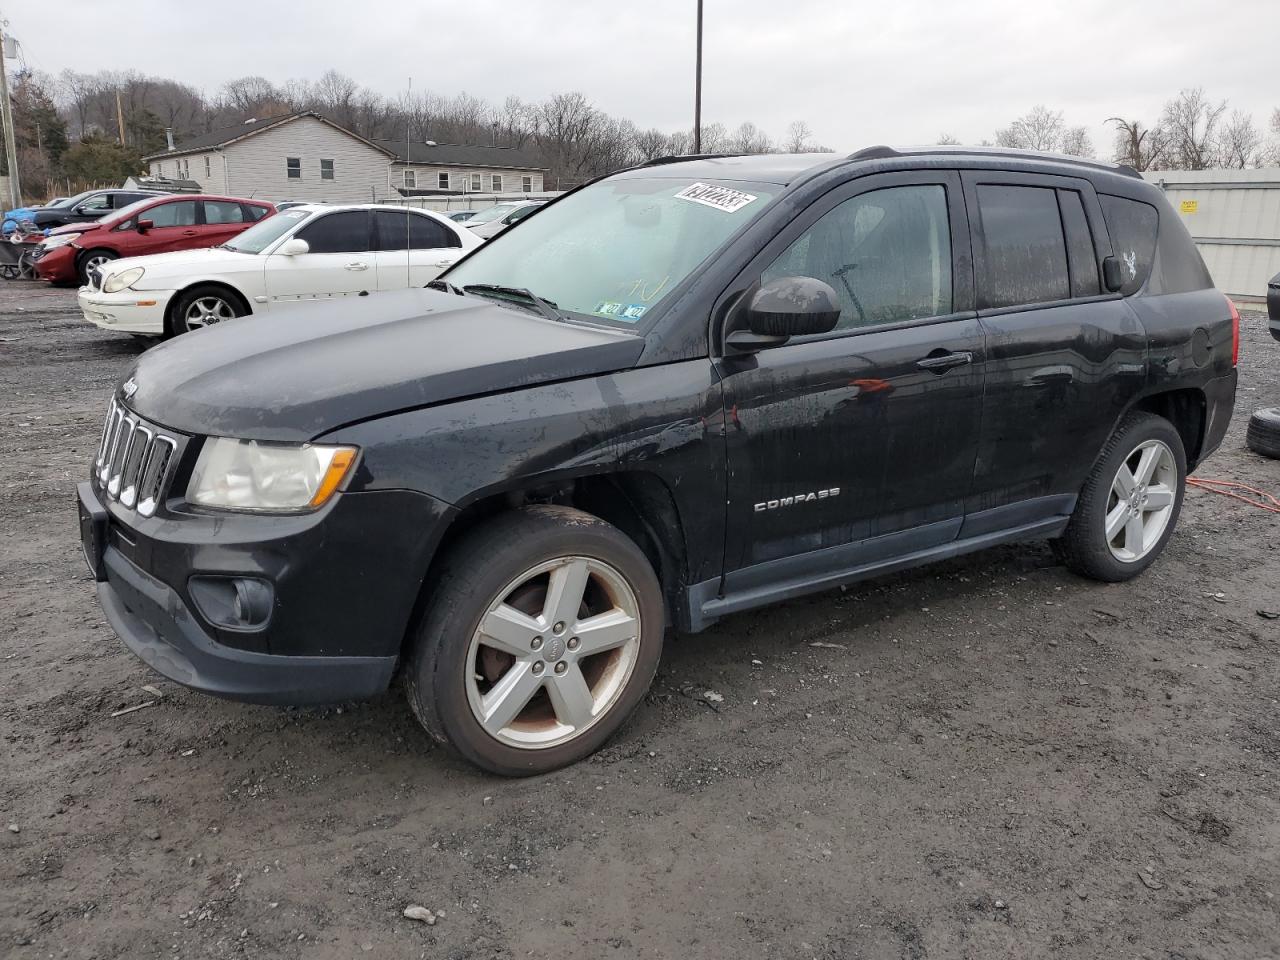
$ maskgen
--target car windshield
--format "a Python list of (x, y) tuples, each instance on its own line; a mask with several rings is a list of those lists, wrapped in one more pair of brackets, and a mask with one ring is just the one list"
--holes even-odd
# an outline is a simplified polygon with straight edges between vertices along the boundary
[(569, 195), (493, 238), (444, 276), (457, 289), (475, 284), (525, 288), (566, 311), (593, 321), (635, 328), (649, 312), (733, 234), (758, 215), (782, 187), (773, 184), (654, 177), (642, 179), (625, 178), (604, 180)]
[(480, 210), (467, 220), (468, 224), (475, 225), (490, 222), (513, 212), (520, 205), (516, 204), (500, 204)]
[(267, 247), (311, 216), (311, 211), (294, 208), (267, 217), (222, 245), (224, 249), (251, 254), (259, 254)]

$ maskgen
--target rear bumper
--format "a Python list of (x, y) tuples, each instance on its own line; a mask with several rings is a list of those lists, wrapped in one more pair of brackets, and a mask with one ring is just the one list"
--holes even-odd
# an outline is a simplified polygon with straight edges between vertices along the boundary
[(200, 629), (190, 610), (172, 589), (131, 563), (117, 550), (108, 546), (102, 560), (107, 579), (98, 584), (98, 598), (110, 624), (131, 651), (162, 676), (196, 690), (228, 699), (265, 704), (314, 704), (372, 697), (387, 689), (398, 659), (394, 656), (378, 657), (279, 656), (238, 650), (217, 643)]
[(1209, 381), (1204, 385), (1205, 405), (1205, 434), (1202, 446), (1194, 466), (1198, 466), (1211, 456), (1221, 444), (1233, 415), (1237, 386), (1237, 372), (1233, 370), (1226, 376)]
[(82, 287), (78, 294), (78, 303), (85, 319), (103, 329), (124, 332), (159, 336), (165, 333), (165, 316), (168, 304), (173, 295), (174, 291), (143, 291), (125, 290), (115, 294), (108, 294)]

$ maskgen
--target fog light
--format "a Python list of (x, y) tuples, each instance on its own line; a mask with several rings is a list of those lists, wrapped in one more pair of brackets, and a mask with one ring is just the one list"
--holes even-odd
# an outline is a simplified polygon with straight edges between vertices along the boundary
[(258, 578), (199, 575), (191, 578), (189, 584), (191, 596), (198, 610), (205, 619), (217, 626), (235, 630), (252, 630), (262, 628), (269, 620), (274, 602), (274, 591), (270, 582)]

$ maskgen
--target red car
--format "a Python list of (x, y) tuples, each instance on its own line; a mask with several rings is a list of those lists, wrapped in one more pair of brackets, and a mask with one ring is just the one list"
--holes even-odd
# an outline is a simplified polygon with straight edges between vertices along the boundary
[(217, 196), (180, 194), (151, 197), (125, 207), (94, 222), (69, 225), (54, 229), (42, 243), (35, 264), (39, 278), (58, 284), (87, 284), (90, 271), (114, 259), (174, 251), (218, 246), (262, 219), (275, 213), (275, 206), (269, 202)]

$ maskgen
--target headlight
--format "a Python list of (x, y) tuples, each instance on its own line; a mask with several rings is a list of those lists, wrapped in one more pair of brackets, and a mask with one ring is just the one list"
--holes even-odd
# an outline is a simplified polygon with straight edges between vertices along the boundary
[(102, 290), (106, 293), (114, 293), (123, 290), (139, 280), (144, 274), (144, 268), (135, 267), (110, 276), (105, 280)]
[(336, 492), (356, 460), (356, 447), (278, 443), (211, 437), (206, 440), (195, 467), (187, 491), (187, 500), (193, 504), (234, 510), (280, 512), (304, 511), (321, 507)]
[(80, 238), (81, 233), (69, 233), (45, 237), (41, 242), (46, 249), (50, 249), (66, 245)]

